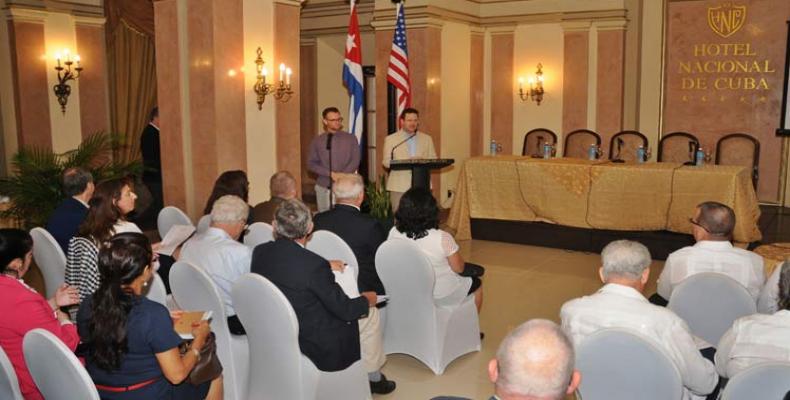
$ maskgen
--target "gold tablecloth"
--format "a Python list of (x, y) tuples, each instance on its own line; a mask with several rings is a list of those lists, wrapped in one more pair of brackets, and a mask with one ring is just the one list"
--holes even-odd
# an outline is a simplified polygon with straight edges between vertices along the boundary
[(459, 175), (455, 198), (448, 220), (448, 226), (455, 231), (457, 240), (471, 239), (470, 218), (494, 219), (524, 221), (540, 221), (576, 227), (615, 230), (666, 230), (683, 233), (691, 233), (690, 219), (697, 204), (704, 201), (717, 201), (731, 206), (736, 213), (735, 242), (750, 242), (762, 239), (757, 224), (760, 213), (749, 170), (744, 167), (711, 165), (696, 167), (670, 163), (616, 164), (610, 162), (560, 158), (547, 160), (515, 156), (483, 156), (469, 159), (465, 162)]

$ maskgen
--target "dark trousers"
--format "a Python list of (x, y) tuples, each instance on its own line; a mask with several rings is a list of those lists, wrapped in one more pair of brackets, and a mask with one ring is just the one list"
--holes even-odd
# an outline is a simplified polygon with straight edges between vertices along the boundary
[(656, 293), (655, 293), (648, 298), (649, 302), (653, 304), (658, 306), (665, 307), (668, 305), (668, 300), (664, 299), (663, 297)]

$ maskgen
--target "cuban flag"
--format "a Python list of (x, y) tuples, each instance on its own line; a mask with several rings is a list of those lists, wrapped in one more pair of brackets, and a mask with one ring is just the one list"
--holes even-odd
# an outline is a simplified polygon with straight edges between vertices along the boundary
[(356, 136), (361, 147), (363, 128), (363, 115), (364, 83), (361, 62), (361, 40), (358, 19), (355, 4), (355, 0), (351, 0), (351, 6), (349, 28), (346, 44), (344, 65), (343, 70), (343, 81), (350, 97), (348, 117), (349, 121), (349, 132)]

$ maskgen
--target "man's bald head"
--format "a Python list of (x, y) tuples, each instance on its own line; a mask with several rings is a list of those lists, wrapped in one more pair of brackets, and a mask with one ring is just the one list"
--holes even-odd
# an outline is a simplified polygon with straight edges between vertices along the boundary
[(578, 384), (578, 375), (574, 373), (574, 352), (571, 342), (556, 323), (547, 320), (535, 319), (524, 323), (511, 332), (501, 343), (495, 359), (489, 364), (489, 374), (496, 387), (496, 394), (503, 399), (544, 399), (548, 400), (563, 399), (568, 392), (572, 392)]
[(731, 235), (735, 225), (735, 215), (733, 210), (726, 205), (716, 202), (711, 201), (700, 203), (697, 207), (698, 211), (697, 220), (698, 226), (710, 236), (708, 239), (728, 239)]

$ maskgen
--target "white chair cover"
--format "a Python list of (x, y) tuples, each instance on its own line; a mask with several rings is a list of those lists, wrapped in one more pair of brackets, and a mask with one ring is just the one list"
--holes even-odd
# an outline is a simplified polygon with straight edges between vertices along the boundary
[(348, 297), (355, 298), (360, 296), (357, 283), (358, 277), (358, 263), (354, 254), (350, 247), (346, 244), (344, 240), (332, 232), (324, 230), (314, 231), (305, 248), (315, 253), (328, 260), (338, 260), (342, 261), (348, 265), (343, 272), (333, 271), (337, 283), (341, 286)]
[(164, 285), (163, 281), (159, 274), (155, 272), (151, 280), (147, 286), (147, 290), (144, 294), (148, 299), (156, 302), (166, 306), (167, 308), (167, 296), (166, 289)]
[(30, 233), (34, 243), (33, 250), (33, 256), (43, 276), (45, 285), (46, 293), (45, 297), (50, 298), (54, 295), (57, 289), (65, 280), (65, 274), (66, 258), (61, 248), (49, 232), (39, 226), (31, 230)]
[(204, 215), (199, 219), (198, 224), (196, 230), (199, 233), (205, 232), (208, 228), (210, 226), (211, 220), (211, 216), (209, 215)]
[(257, 245), (274, 240), (274, 234), (272, 226), (263, 222), (255, 222), (249, 226), (248, 232), (244, 237), (244, 244), (248, 246), (250, 249), (254, 249)]
[(743, 316), (754, 314), (757, 310), (755, 301), (744, 287), (732, 278), (722, 274), (710, 272), (706, 272), (693, 275), (682, 281), (673, 291), (668, 306), (672, 311), (685, 320), (693, 334), (703, 339), (715, 347), (723, 335), (732, 325), (735, 320)]
[(217, 354), (223, 366), (224, 400), (239, 400), (247, 398), (246, 392), (249, 369), (248, 347), (247, 336), (241, 335), (232, 335), (228, 328), (224, 306), (217, 289), (210, 277), (200, 268), (186, 262), (178, 261), (171, 268), (169, 277), (173, 296), (181, 309), (188, 311), (212, 311), (211, 330), (216, 334)]
[(436, 301), (433, 296), (433, 290), (435, 279), (431, 265), (416, 244), (407, 239), (391, 239), (383, 243), (378, 249), (375, 260), (377, 271), (389, 297), (387, 308), (387, 322), (384, 331), (384, 347), (386, 354), (403, 353), (411, 355), (424, 363), (436, 374), (442, 374), (449, 363), (463, 354), (480, 350), (479, 323), (473, 295), (467, 296), (458, 302)]
[(619, 329), (603, 329), (586, 338), (576, 350), (576, 367), (583, 376), (579, 390), (584, 400), (680, 400), (683, 395), (682, 379), (675, 365), (663, 351), (648, 341), (637, 335), (628, 331)]
[(160, 238), (164, 238), (173, 225), (185, 225), (194, 226), (190, 219), (183, 211), (176, 207), (172, 206), (167, 206), (159, 212), (157, 220), (157, 225)]
[(68, 349), (62, 341), (48, 331), (39, 328), (29, 331), (23, 339), (23, 349), (25, 361), (29, 371), (44, 398), (48, 400), (71, 400), (75, 399), (94, 400), (99, 400), (99, 395), (89, 375), (72, 351)]
[(345, 370), (336, 372), (325, 372), (318, 370), (308, 358), (301, 354), (298, 342), (298, 334), (299, 330), (297, 318), (288, 300), (277, 287), (265, 278), (257, 274), (246, 274), (236, 282), (232, 291), (234, 306), (250, 339), (251, 376), (249, 382), (248, 393), (266, 393), (271, 399), (288, 399), (301, 400), (370, 399), (370, 393), (366, 375), (360, 359)]
[(4, 350), (0, 347), (0, 372), (0, 397), (9, 399), (10, 400), (24, 400), (21, 393), (17, 377), (13, 366), (7, 356)]
[(768, 363), (756, 365), (745, 370), (730, 379), (722, 394), (721, 399), (726, 400), (784, 399), (790, 390), (790, 363), (776, 362), (770, 362)]

